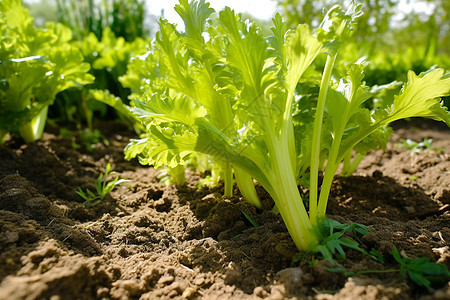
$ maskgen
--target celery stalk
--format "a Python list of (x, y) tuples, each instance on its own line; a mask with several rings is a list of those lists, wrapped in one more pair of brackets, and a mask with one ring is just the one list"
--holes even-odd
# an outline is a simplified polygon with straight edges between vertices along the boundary
[(30, 143), (35, 141), (41, 138), (42, 137), (47, 118), (48, 108), (48, 106), (45, 106), (31, 121), (21, 126), (19, 129), (20, 136), (23, 138), (26, 143)]

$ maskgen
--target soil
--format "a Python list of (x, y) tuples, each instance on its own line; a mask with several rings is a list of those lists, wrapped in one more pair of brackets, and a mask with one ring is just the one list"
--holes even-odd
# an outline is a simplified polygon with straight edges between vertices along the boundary
[[(331, 263), (309, 254), (299, 261), (296, 249), (279, 215), (270, 212), (273, 204), (267, 192), (256, 186), (263, 203), (263, 210), (256, 210), (244, 201), (237, 190), (233, 198), (222, 197), (223, 187), (196, 189), (204, 174), (187, 171), (187, 183), (182, 186), (168, 185), (160, 182), (157, 171), (151, 167), (124, 160), (123, 149), (133, 134), (125, 125), (118, 123), (104, 123), (97, 126), (109, 142), (109, 146), (99, 143), (93, 152), (73, 148), (74, 138), (58, 136), (58, 128), (48, 126), (42, 140), (25, 146), (17, 139), (9, 139), (0, 152), (0, 299), (305, 299), (450, 299), (450, 284), (446, 282), (429, 290), (416, 285), (397, 271), (380, 273), (357, 273), (366, 270), (394, 270), (400, 267), (391, 255), (394, 245), (403, 256), (413, 258), (425, 257), (450, 267), (450, 129), (437, 123), (415, 120), (395, 124), (393, 136), (385, 151), (379, 150), (368, 155), (352, 177), (335, 177), (328, 209), (328, 217), (347, 224), (355, 222), (369, 226), (370, 232), (359, 239), (362, 247), (368, 251), (375, 249), (385, 258), (383, 264), (355, 250), (346, 250), (347, 259), (338, 261), (349, 273), (330, 272)], [(103, 171), (108, 161), (117, 175), (132, 181), (120, 185), (95, 206), (83, 206), (83, 200), (74, 192), (79, 188), (95, 190), (96, 177)], [(416, 153), (400, 148), (397, 143), (408, 138), (417, 141), (432, 137), (434, 149), (424, 149)], [(241, 211), (259, 224), (254, 226)]]

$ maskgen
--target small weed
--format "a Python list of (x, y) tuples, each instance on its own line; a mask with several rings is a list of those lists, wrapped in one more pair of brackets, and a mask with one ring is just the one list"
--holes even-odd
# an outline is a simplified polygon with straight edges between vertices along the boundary
[(96, 194), (88, 189), (84, 192), (79, 186), (76, 192), (81, 197), (86, 201), (82, 205), (96, 205), (100, 201), (104, 199), (108, 193), (109, 193), (117, 186), (122, 183), (131, 181), (127, 179), (119, 179), (119, 175), (112, 181), (107, 182), (107, 177), (115, 173), (116, 172), (111, 172), (111, 166), (109, 162), (106, 167), (105, 173), (100, 173), (97, 179), (96, 190), (97, 194)]
[[(406, 257), (402, 257), (395, 246), (392, 250), (392, 254), (394, 258), (400, 265), (400, 269), (374, 270), (366, 270), (354, 272), (346, 269), (342, 266), (338, 266), (333, 268), (327, 268), (328, 271), (333, 272), (340, 273), (345, 276), (353, 276), (359, 274), (370, 274), (387, 273), (400, 272), (401, 278), (404, 279), (406, 274), (413, 283), (431, 290), (431, 285), (434, 283), (442, 285), (450, 279), (450, 273), (446, 266), (438, 263), (430, 262), (428, 257), (423, 257), (415, 259)], [(375, 251), (381, 258), (380, 262), (384, 264), (384, 259), (379, 253)]]
[[(361, 242), (358, 237), (358, 235), (365, 235), (369, 230), (366, 226), (356, 223), (348, 224), (350, 225), (342, 224), (333, 220), (325, 219), (322, 236), (324, 237), (320, 243), (311, 251), (321, 253), (324, 258), (334, 265), (337, 264), (335, 258), (342, 259), (346, 259), (345, 254), (344, 247), (354, 249), (372, 257), (372, 255), (360, 247)], [(352, 234), (355, 240), (348, 237), (342, 236), (347, 233)]]
[[(257, 222), (258, 221), (253, 220), (250, 215), (243, 210), (241, 209), (242, 214), (243, 214), (248, 221), (256, 228), (260, 226)], [(238, 234), (231, 239), (235, 239), (242, 235), (242, 233), (241, 233), (239, 234)]]
[[(377, 251), (373, 249), (369, 252), (368, 252), (360, 247), (361, 242), (358, 236), (363, 236), (369, 232), (369, 228), (364, 225), (356, 223), (348, 224), (342, 224), (334, 220), (325, 219), (321, 231), (322, 240), (311, 252), (295, 254), (292, 261), (296, 262), (307, 259), (307, 257), (312, 257), (310, 260), (310, 265), (314, 264), (318, 260), (314, 257), (314, 253), (320, 253), (325, 260), (329, 261), (333, 265), (338, 266), (338, 263), (336, 259), (346, 259), (344, 248), (350, 248), (361, 252), (375, 260), (382, 262), (382, 256)], [(344, 234), (349, 234), (353, 237), (351, 238), (344, 236)]]
[(242, 214), (245, 216), (245, 217), (253, 226), (254, 227), (256, 228), (260, 226), (257, 222), (258, 221), (253, 220), (250, 215), (243, 210), (241, 209)]
[(442, 152), (443, 150), (442, 148), (438, 148), (432, 147), (432, 139), (425, 139), (421, 142), (416, 142), (410, 139), (408, 139), (399, 144), (398, 142), (397, 146), (403, 149), (406, 149), (411, 151), (411, 153), (418, 153), (422, 151), (424, 149), (428, 150), (432, 150)]
[(97, 129), (91, 130), (89, 129), (79, 130), (80, 138), (80, 142), (85, 149), (90, 152), (91, 152), (97, 148), (97, 143), (101, 142), (107, 146), (109, 145), (109, 141), (103, 136), (101, 132)]
[[(73, 139), (72, 148), (76, 150), (82, 148), (89, 152), (93, 151), (97, 148), (97, 144), (100, 142), (107, 146), (109, 145), (109, 142), (102, 134), (98, 129), (91, 130), (89, 129), (83, 129), (79, 128), (77, 131), (78, 139), (73, 132), (66, 128), (61, 128), (59, 132), (59, 136)], [(76, 141), (74, 140), (78, 140), (78, 144)]]
[(398, 250), (394, 247), (392, 251), (393, 258), (400, 264), (400, 273), (402, 278), (404, 278), (406, 273), (410, 279), (417, 285), (425, 287), (429, 290), (431, 289), (431, 283), (443, 284), (450, 279), (450, 273), (445, 265), (432, 262), (430, 262), (428, 257), (422, 257), (415, 259), (410, 258), (401, 256)]

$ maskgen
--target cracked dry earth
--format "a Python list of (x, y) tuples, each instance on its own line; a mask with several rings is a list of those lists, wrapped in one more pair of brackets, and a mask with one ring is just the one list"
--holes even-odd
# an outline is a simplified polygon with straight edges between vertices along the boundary
[[(450, 299), (449, 283), (429, 291), (401, 278), (398, 272), (347, 276), (327, 271), (331, 264), (321, 260), (292, 262), (296, 250), (280, 217), (271, 212), (273, 202), (265, 191), (256, 187), (263, 202), (263, 210), (257, 210), (245, 203), (237, 190), (233, 198), (223, 198), (222, 187), (197, 189), (196, 185), (204, 175), (187, 171), (187, 184), (182, 186), (166, 185), (158, 180), (158, 171), (123, 159), (123, 148), (133, 134), (123, 125), (115, 123), (97, 125), (111, 144), (107, 146), (100, 144), (92, 153), (72, 148), (74, 139), (59, 137), (57, 129), (49, 127), (42, 140), (26, 146), (18, 140), (9, 140), (0, 152), (0, 299), (291, 299)], [(413, 258), (425, 256), (431, 260), (450, 266), (450, 129), (437, 123), (415, 120), (395, 124), (395, 133), (385, 151), (376, 151), (367, 156), (353, 176), (335, 178), (328, 210), (329, 217), (344, 223), (357, 222), (369, 226), (370, 232), (361, 238), (362, 247), (368, 250), (374, 248), (386, 258), (384, 265), (356, 251), (348, 250), (347, 259), (339, 262), (349, 271), (398, 269), (398, 265), (391, 255), (394, 245), (404, 255)], [(97, 177), (108, 161), (118, 176), (132, 180), (118, 187), (96, 206), (86, 208), (75, 191), (79, 187), (93, 189)], [(414, 153), (398, 147), (397, 143), (408, 138), (418, 141), (432, 137), (434, 149)], [(245, 212), (260, 225), (255, 228), (241, 212)]]

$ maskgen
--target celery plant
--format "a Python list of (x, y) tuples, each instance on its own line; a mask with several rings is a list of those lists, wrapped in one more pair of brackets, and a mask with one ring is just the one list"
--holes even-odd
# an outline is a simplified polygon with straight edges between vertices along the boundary
[[(71, 38), (71, 30), (59, 24), (49, 23), (46, 29), (36, 28), (33, 24), (33, 19), (29, 16), (28, 12), (22, 5), (20, 0), (1, 0), (0, 5), (0, 34), (2, 38), (0, 45), (0, 134), (15, 133), (21, 135), (26, 142), (32, 142), (39, 139), (42, 135), (47, 116), (48, 106), (52, 104), (57, 93), (63, 90), (92, 82), (94, 77), (87, 73), (90, 68), (89, 64), (83, 62), (83, 56), (76, 48), (68, 44)], [(4, 140), (0, 135), (0, 143)]]
[[(411, 73), (409, 81), (391, 106), (371, 112), (361, 107), (362, 103), (372, 96), (362, 81), (365, 63), (358, 61), (348, 70), (348, 77), (334, 84), (331, 75), (339, 46), (348, 39), (352, 26), (360, 14), (360, 6), (353, 4), (344, 12), (336, 5), (329, 11), (321, 25), (313, 34), (305, 24), (288, 31), (279, 13), (274, 18), (273, 36), (265, 38), (257, 26), (242, 20), (228, 7), (219, 13), (218, 19), (208, 19), (213, 10), (204, 1), (190, 2), (181, 0), (177, 8), (185, 23), (186, 33), (181, 33), (165, 20), (160, 20), (160, 30), (151, 50), (140, 62), (141, 66), (158, 66), (158, 75), (141, 87), (142, 93), (134, 100), (133, 112), (146, 128), (146, 133), (138, 140), (132, 140), (125, 150), (126, 158), (138, 157), (142, 163), (173, 167), (183, 163), (191, 153), (201, 153), (232, 166), (238, 179), (240, 173), (257, 180), (271, 195), (298, 249), (305, 251), (313, 250), (322, 240), (320, 227), (323, 223), (331, 183), (338, 164), (353, 150), (363, 154), (380, 144), (387, 124), (399, 118), (422, 116), (450, 122), (449, 114), (441, 106), (438, 98), (450, 92), (450, 78), (444, 78), (441, 69), (417, 76)], [(328, 55), (328, 61), (323, 72), (317, 107), (308, 107), (317, 117), (300, 121), (293, 119), (294, 108), (302, 104), (296, 93), (297, 86), (316, 84), (313, 77), (303, 76), (318, 55)], [(311, 170), (311, 191), (310, 212), (306, 210), (297, 186), (298, 177), (306, 172), (309, 166)], [(323, 169), (326, 160), (326, 168), (320, 196), (316, 194), (318, 170)], [(312, 130), (298, 130), (305, 127)]]

